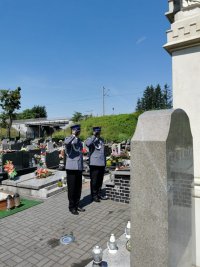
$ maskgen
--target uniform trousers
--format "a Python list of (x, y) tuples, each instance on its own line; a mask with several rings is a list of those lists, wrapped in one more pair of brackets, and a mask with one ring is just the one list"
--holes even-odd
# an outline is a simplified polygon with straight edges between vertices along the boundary
[(104, 174), (105, 170), (105, 166), (96, 166), (90, 165), (90, 179), (91, 179), (90, 183), (91, 195), (93, 199), (96, 198), (98, 198), (101, 194), (101, 190), (103, 182)]
[(77, 209), (79, 205), (80, 197), (81, 199), (82, 183), (82, 171), (78, 170), (66, 170), (67, 174), (67, 181), (68, 191), (69, 209), (70, 211), (74, 209)]

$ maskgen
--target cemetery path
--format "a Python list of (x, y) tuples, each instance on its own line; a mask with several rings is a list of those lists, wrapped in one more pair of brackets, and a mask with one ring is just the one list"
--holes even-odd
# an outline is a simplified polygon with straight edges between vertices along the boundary
[[(115, 234), (117, 239), (124, 233), (124, 229), (128, 220), (130, 220), (130, 210), (129, 205), (109, 200), (101, 201), (101, 203), (91, 202), (89, 192), (89, 181), (83, 185), (82, 198), (81, 202), (87, 210), (77, 216), (72, 215), (68, 210), (67, 192), (63, 192), (48, 199), (43, 203), (26, 210), (0, 220), (0, 266), (3, 267), (56, 267), (82, 267), (92, 260), (91, 252), (93, 247), (98, 244), (105, 249), (111, 233)], [(65, 235), (73, 233), (76, 242), (66, 245), (60, 244), (60, 238)]]

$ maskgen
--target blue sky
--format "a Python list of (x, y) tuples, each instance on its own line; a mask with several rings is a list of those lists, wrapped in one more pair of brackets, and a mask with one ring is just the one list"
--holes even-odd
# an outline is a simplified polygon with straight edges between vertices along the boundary
[(170, 26), (164, 14), (168, 9), (168, 0), (157, 1), (123, 0), (0, 0), (0, 89), (14, 89), (18, 86), (22, 88), (21, 111), (27, 108), (31, 108), (35, 105), (45, 105), (49, 118), (62, 117), (71, 117), (75, 111), (85, 114), (102, 115), (103, 109), (102, 91), (104, 86), (109, 95), (105, 97), (105, 114), (134, 113), (137, 100), (142, 94), (147, 85), (167, 84), (171, 86), (171, 57), (162, 47), (166, 42), (166, 31)]

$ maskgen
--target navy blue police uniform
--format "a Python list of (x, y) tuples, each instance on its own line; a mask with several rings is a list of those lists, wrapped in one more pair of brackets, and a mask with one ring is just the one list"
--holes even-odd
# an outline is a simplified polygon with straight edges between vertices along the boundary
[(83, 146), (82, 143), (79, 137), (78, 138), (80, 131), (80, 125), (75, 125), (71, 127), (72, 133), (72, 135), (65, 139), (64, 143), (65, 145), (66, 159), (66, 163), (65, 167), (67, 175), (68, 196), (69, 202), (69, 209), (72, 214), (77, 215), (79, 214), (78, 211), (84, 211), (84, 209), (80, 208), (79, 205), (80, 200), (81, 196), (82, 186), (82, 181), (83, 159), (82, 150)]
[(107, 199), (107, 197), (101, 195), (101, 192), (105, 170), (106, 162), (105, 149), (105, 145), (104, 140), (100, 137), (101, 127), (93, 127), (93, 136), (89, 137), (86, 141), (86, 145), (89, 149), (89, 156), (90, 176), (90, 184), (91, 194), (92, 200), (96, 202), (100, 202), (100, 199)]

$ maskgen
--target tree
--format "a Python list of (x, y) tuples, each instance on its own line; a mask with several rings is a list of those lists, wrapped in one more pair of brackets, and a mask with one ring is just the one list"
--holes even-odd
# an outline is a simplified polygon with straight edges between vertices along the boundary
[(7, 122), (6, 121), (8, 117), (7, 115), (6, 117), (6, 114), (4, 112), (0, 114), (0, 127), (5, 128), (7, 127)]
[(162, 90), (159, 84), (155, 87), (151, 86), (147, 86), (145, 90), (144, 89), (143, 97), (137, 100), (136, 111), (143, 111), (159, 109), (167, 109), (172, 108), (172, 95), (168, 85), (164, 85), (164, 89)]
[(78, 112), (75, 112), (72, 117), (71, 120), (74, 122), (78, 122), (82, 120), (83, 118), (83, 117), (82, 113)]
[(171, 90), (170, 90), (168, 85), (167, 84), (164, 86), (163, 93), (163, 98), (164, 106), (167, 108), (171, 108), (172, 106), (172, 95)]
[(14, 90), (6, 90), (4, 89), (0, 90), (0, 105), (4, 112), (3, 113), (4, 119), (6, 116), (7, 120), (6, 122), (7, 124), (7, 133), (9, 140), (10, 138), (10, 132), (12, 124), (12, 122), (15, 117), (15, 113), (14, 113), (16, 109), (20, 109), (21, 105), (20, 101), (21, 97), (21, 92), (20, 94), (21, 89), (20, 87), (16, 87), (18, 88)]
[(34, 118), (34, 116), (31, 109), (26, 109), (24, 110), (20, 113), (19, 113), (16, 115), (18, 120), (23, 119), (29, 119)]
[(17, 119), (24, 119), (41, 118), (46, 118), (47, 116), (46, 107), (44, 106), (35, 105), (32, 109), (26, 109), (22, 112), (17, 114)]
[(47, 116), (46, 108), (45, 106), (41, 106), (37, 105), (37, 106), (35, 105), (32, 109), (33, 115), (34, 113), (34, 118), (46, 118)]

